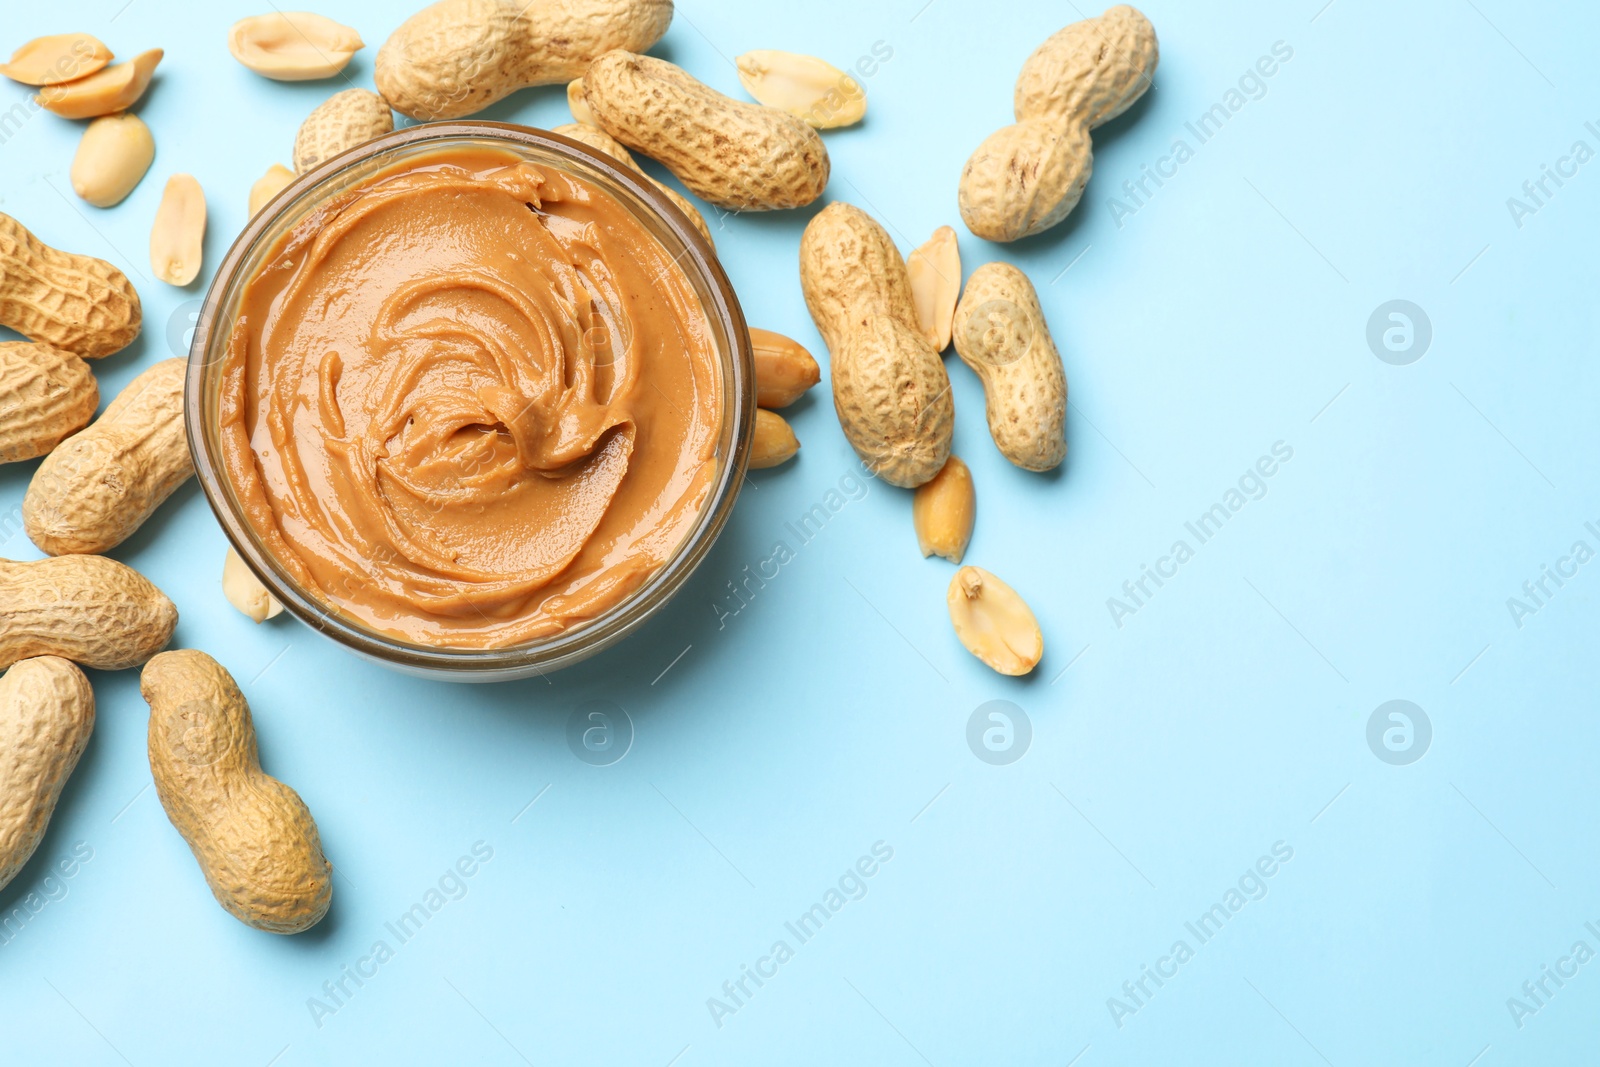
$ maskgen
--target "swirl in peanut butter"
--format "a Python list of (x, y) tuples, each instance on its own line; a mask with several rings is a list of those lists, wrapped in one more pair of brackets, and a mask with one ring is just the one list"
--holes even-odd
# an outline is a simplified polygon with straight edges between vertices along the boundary
[(718, 358), (709, 320), (681, 266), (625, 205), (584, 177), (490, 152), (458, 149), (432, 154), (372, 178), (317, 210), (288, 234), (246, 286), (232, 332), (223, 387), (223, 438), (226, 469), (265, 545), (300, 584), (364, 624), (423, 645), (498, 648), (550, 635), (594, 618), (627, 597), (670, 559), (699, 518), (717, 471), (714, 456), (723, 415)]

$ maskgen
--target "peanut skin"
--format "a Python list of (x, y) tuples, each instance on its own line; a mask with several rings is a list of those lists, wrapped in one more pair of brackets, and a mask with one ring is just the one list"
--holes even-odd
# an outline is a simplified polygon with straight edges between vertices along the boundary
[(141, 672), (140, 689), (150, 708), (147, 751), (157, 794), (172, 824), (189, 845), (215, 898), (231, 915), (255, 929), (291, 935), (311, 928), (325, 916), (332, 900), (332, 869), (323, 853), (317, 828), (307, 807), (294, 790), (261, 770), (254, 726), (246, 700), (229, 673), (209, 655), (193, 650), (177, 650), (154, 657)]
[(93, 417), (99, 398), (97, 383), (88, 365), (79, 357), (49, 344), (26, 342), (0, 342), (0, 464), (43, 456), (69, 436), (81, 430)]
[(474, 113), (525, 87), (568, 82), (583, 75), (590, 62), (613, 48), (642, 53), (662, 37), (673, 17), (673, 0), (441, 0), (412, 16), (393, 33), (376, 55), (374, 77), (378, 90), (395, 110), (418, 120), (452, 119)]
[(66, 781), (75, 768), (89, 740), (95, 721), (95, 702), (89, 682), (81, 670), (63, 658), (46, 656), (19, 661), (0, 678), (0, 889), (10, 882), (27, 862), (42, 839)]
[(836, 201), (812, 218), (800, 241), (800, 273), (807, 306), (831, 353), (830, 371), (836, 412), (848, 441), (879, 477), (896, 486), (915, 487), (936, 476), (949, 456), (955, 410), (943, 361), (918, 328), (906, 266), (888, 233), (864, 211)]
[(101, 259), (59, 251), (43, 243), (12, 217), (0, 213), (0, 326), (9, 327), (31, 340), (49, 343), (88, 359), (98, 358), (121, 350), (139, 334), (142, 314), (138, 294), (123, 273)]
[(749, 332), (756, 374), (758, 407), (775, 410), (789, 406), (820, 381), (820, 367), (812, 354), (796, 341), (777, 332), (751, 327)]
[(967, 161), (959, 185), (959, 210), (973, 234), (1003, 243), (1039, 233), (1061, 222), (1078, 203), (1093, 171), (1090, 131), (1124, 112), (1148, 90), (1159, 59), (1158, 39), (1146, 16), (1128, 5), (1118, 5), (1100, 16), (1071, 24), (1042, 43), (1024, 64), (1015, 87), (1014, 112), (1017, 122), (990, 135)]
[(788, 422), (776, 413), (763, 408), (757, 410), (749, 465), (751, 469), (765, 469), (778, 466), (793, 458), (801, 445)]
[(761, 211), (804, 206), (819, 198), (828, 181), (830, 166), (827, 151), (819, 134), (801, 119), (779, 109), (734, 100), (701, 83), (680, 68), (666, 61), (614, 50), (597, 59), (583, 76), (584, 101), (598, 124), (621, 143), (660, 162), (701, 199), (734, 210)]
[(182, 395), (187, 361), (175, 358), (158, 363), (137, 377), (113, 400), (101, 418), (54, 450), (37, 469), (23, 500), (23, 522), (30, 540), (50, 555), (103, 553), (128, 538), (194, 470), (184, 434)]

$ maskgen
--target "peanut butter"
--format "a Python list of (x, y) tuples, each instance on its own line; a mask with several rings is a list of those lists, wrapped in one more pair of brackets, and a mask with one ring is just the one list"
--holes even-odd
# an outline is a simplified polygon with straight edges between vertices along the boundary
[(222, 428), (226, 471), (265, 545), (304, 588), (363, 623), (421, 645), (500, 648), (560, 632), (602, 614), (634, 591), (671, 558), (697, 521), (714, 482), (724, 400), (712, 326), (682, 267), (625, 204), (585, 177), (487, 150), (455, 148), (424, 155), (380, 173), (317, 209), (282, 239), (244, 289), (223, 375)]

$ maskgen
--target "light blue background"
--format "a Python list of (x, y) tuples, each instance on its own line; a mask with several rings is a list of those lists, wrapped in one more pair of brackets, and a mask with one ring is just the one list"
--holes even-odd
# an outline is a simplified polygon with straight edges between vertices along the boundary
[[(0, 899), (15, 908), (79, 842), (94, 853), (0, 952), (0, 1022), (8, 1061), (89, 1064), (579, 1063), (1482, 1064), (1594, 1062), (1600, 962), (1591, 962), (1519, 1029), (1505, 1003), (1600, 921), (1595, 825), (1596, 563), (1517, 628), (1505, 603), (1597, 521), (1593, 262), (1600, 163), (1591, 163), (1518, 228), (1505, 203), (1600, 120), (1593, 6), (1481, 0), (1148, 3), (1163, 49), (1154, 93), (1096, 138), (1096, 175), (1068, 224), (1012, 247), (985, 244), (960, 226), (954, 191), (964, 158), (1008, 113), (1021, 59), (1076, 13), (1071, 4), (829, 0), (782, 5), (686, 0), (658, 52), (736, 96), (732, 55), (767, 46), (820, 54), (845, 67), (882, 41), (894, 54), (870, 80), (867, 123), (827, 135), (834, 170), (827, 196), (868, 208), (908, 251), (941, 223), (957, 225), (966, 271), (994, 257), (1020, 264), (1036, 280), (1072, 385), (1069, 461), (1052, 477), (1013, 469), (988, 440), (976, 378), (952, 357), (957, 450), (974, 469), (981, 511), (968, 559), (1009, 579), (1038, 611), (1048, 652), (1032, 679), (999, 678), (961, 650), (943, 609), (950, 565), (918, 558), (906, 493), (875, 483), (719, 630), (715, 599), (855, 465), (823, 388), (793, 411), (799, 462), (755, 476), (723, 541), (668, 612), (617, 650), (550, 680), (476, 688), (415, 681), (359, 661), (287, 617), (257, 628), (221, 598), (222, 534), (192, 483), (114, 554), (149, 574), (181, 607), (177, 644), (205, 648), (232, 670), (252, 701), (266, 767), (306, 798), (339, 874), (332, 914), (314, 933), (286, 939), (249, 930), (219, 909), (151, 791), (136, 671), (94, 675), (100, 723), (37, 856)], [(123, 57), (156, 45), (168, 53), (141, 111), (159, 144), (155, 167), (126, 203), (102, 212), (73, 198), (67, 176), (80, 126), (40, 113), (0, 147), (0, 205), (54, 245), (106, 257), (130, 273), (146, 306), (140, 341), (96, 365), (105, 398), (168, 351), (168, 319), (199, 295), (150, 280), (146, 236), (167, 175), (192, 171), (208, 191), (210, 267), (243, 225), (249, 184), (289, 153), (298, 121), (344, 81), (295, 86), (262, 81), (228, 57), (225, 31), (252, 3), (104, 0), (67, 5), (8, 2), (2, 52), (39, 33), (91, 30)], [(823, 349), (802, 303), (795, 261), (807, 211), (723, 219), (718, 246), (751, 320)], [(1120, 630), (1105, 604), (1279, 440), (1294, 458)], [(1120, 1029), (1106, 1005), (1202, 913), (1280, 840), (1294, 859)], [(706, 1005), (879, 840), (894, 859), (720, 1029)], [(1106, 201), (1151, 163), (1279, 40), (1294, 57), (1120, 227)], [(494, 857), (319, 1028), (308, 1005), (480, 840)], [(579, 762), (565, 743), (568, 715), (588, 700), (616, 701), (636, 725), (632, 751), (608, 768)], [(1373, 309), (1394, 297), (1415, 301), (1433, 322), (1432, 348), (1409, 367), (1380, 362), (1364, 340)], [(1032, 747), (1009, 767), (980, 763), (965, 741), (968, 716), (991, 699), (1014, 700), (1032, 720)], [(1391, 698), (1417, 702), (1435, 731), (1421, 761), (1392, 767), (1367, 748), (1367, 717)], [(370, 87), (373, 54), (411, 5), (325, 0), (317, 9), (359, 29), (369, 44), (346, 73)], [(560, 87), (520, 93), (484, 115), (548, 126), (570, 118)], [(14, 516), (34, 463), (0, 469), (6, 556), (35, 557)], [(4, 83), (0, 112), (26, 94)]]

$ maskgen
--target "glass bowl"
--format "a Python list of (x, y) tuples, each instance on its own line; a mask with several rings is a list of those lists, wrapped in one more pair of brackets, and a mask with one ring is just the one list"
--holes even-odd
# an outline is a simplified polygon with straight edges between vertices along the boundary
[[(367, 658), (405, 672), (459, 681), (501, 681), (539, 675), (578, 662), (620, 641), (661, 609), (703, 560), (728, 522), (748, 464), (755, 410), (753, 360), (741, 307), (709, 243), (668, 199), (642, 175), (580, 143), (543, 130), (492, 122), (450, 122), (419, 125), (396, 131), (336, 157), (294, 181), (253, 218), (229, 250), (206, 295), (189, 353), (185, 390), (186, 433), (200, 485), (230, 542), (253, 572), (291, 613), (319, 632)], [(711, 486), (689, 533), (668, 560), (636, 590), (603, 613), (554, 635), (500, 648), (466, 648), (417, 644), (370, 626), (341, 610), (318, 590), (304, 588), (263, 544), (245, 513), (221, 459), (220, 402), (224, 361), (242, 293), (287, 232), (323, 203), (385, 169), (434, 151), (455, 148), (503, 150), (509, 163), (524, 160), (573, 173), (617, 199), (680, 265), (704, 312), (717, 353), (722, 397), (722, 417)]]

